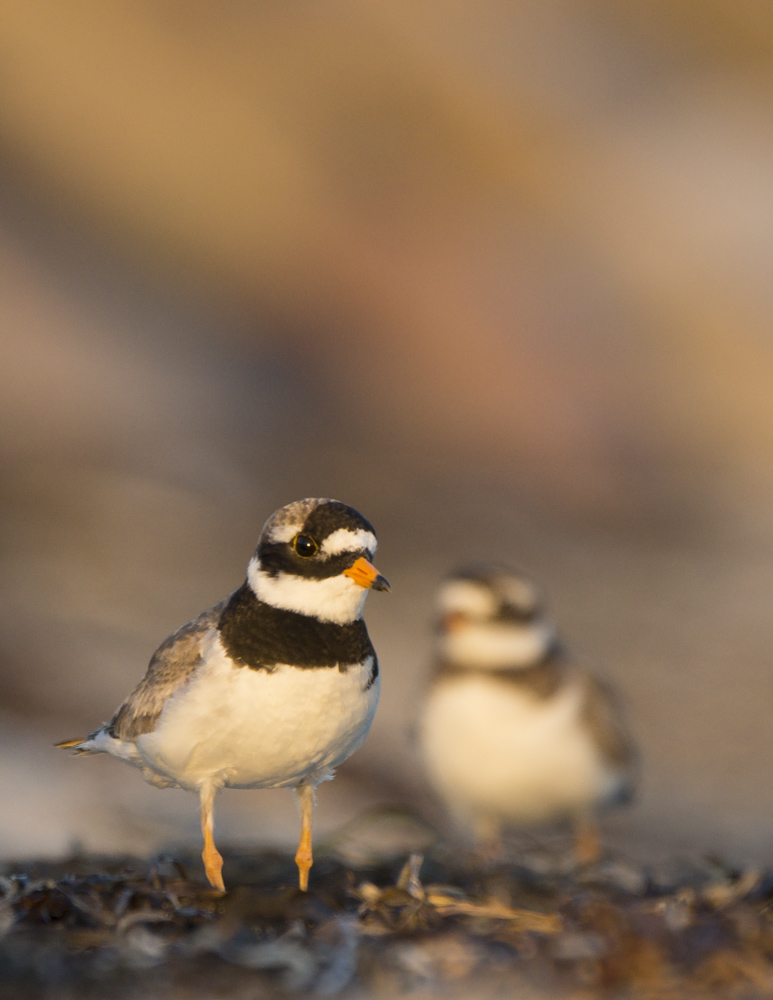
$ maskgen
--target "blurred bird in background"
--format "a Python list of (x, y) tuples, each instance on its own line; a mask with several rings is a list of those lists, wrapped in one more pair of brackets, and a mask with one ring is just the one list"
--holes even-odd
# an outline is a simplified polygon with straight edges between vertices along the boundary
[[(157, 640), (232, 589), (259, 518), (294, 496), (343, 496), (390, 537), (390, 574), (401, 578), (398, 593), (369, 610), (368, 625), (385, 672), (380, 707), (367, 742), (339, 771), (315, 812), (315, 833), (326, 835), (363, 808), (420, 796), (416, 756), (403, 737), (431, 659), (426, 627), (433, 589), (451, 561), (498, 557), (549, 581), (567, 634), (598, 656), (634, 713), (647, 769), (633, 808), (609, 817), (604, 837), (655, 850), (694, 845), (773, 862), (773, 753), (770, 595), (773, 591), (773, 4), (727, 0), (500, 0), (235, 1), (7, 0), (0, 7), (0, 795), (13, 805), (0, 819), (0, 857), (65, 853), (72, 849), (148, 851), (201, 838), (187, 796), (130, 782), (120, 786), (106, 754), (77, 769), (49, 744), (111, 715)], [(298, 820), (289, 795), (269, 790), (225, 796), (218, 803), (218, 842), (294, 844)]]
[(601, 853), (595, 821), (601, 809), (628, 801), (633, 793), (635, 751), (610, 688), (568, 658), (544, 612), (542, 597), (533, 581), (499, 566), (469, 567), (450, 576), (440, 588), (435, 668), (420, 725), (420, 743), (428, 775), (458, 826), (470, 832), (487, 853), (500, 852), (503, 826), (525, 827), (569, 819), (575, 826), (577, 860), (581, 863), (596, 861)]

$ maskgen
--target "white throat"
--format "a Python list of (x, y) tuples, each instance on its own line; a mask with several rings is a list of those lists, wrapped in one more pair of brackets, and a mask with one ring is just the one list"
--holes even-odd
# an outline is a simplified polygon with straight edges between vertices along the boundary
[(274, 577), (263, 570), (257, 557), (253, 557), (248, 565), (247, 576), (249, 586), (260, 600), (274, 607), (296, 612), (339, 624), (345, 624), (360, 618), (368, 591), (349, 577), (342, 574), (322, 579), (307, 578), (281, 572)]
[(446, 631), (439, 640), (439, 651), (441, 658), (449, 662), (474, 669), (525, 668), (540, 662), (547, 653), (554, 639), (554, 632), (546, 622), (535, 622), (525, 625), (501, 624), (489, 622), (466, 622)]

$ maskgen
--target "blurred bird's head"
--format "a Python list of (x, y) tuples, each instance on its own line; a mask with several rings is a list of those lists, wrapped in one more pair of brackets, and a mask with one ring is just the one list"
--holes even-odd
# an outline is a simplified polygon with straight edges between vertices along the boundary
[(554, 630), (545, 617), (542, 594), (534, 582), (522, 575), (495, 564), (483, 564), (465, 568), (450, 575), (440, 587), (437, 599), (439, 614), (437, 646), (440, 658), (455, 665), (478, 669), (525, 668), (541, 662), (554, 647), (556, 642)]
[(344, 625), (359, 618), (369, 589), (389, 591), (389, 583), (371, 563), (377, 544), (374, 528), (358, 511), (338, 501), (322, 498), (309, 498), (289, 504), (275, 512), (265, 524), (256, 551), (248, 566), (248, 582), (256, 597), (272, 606)]

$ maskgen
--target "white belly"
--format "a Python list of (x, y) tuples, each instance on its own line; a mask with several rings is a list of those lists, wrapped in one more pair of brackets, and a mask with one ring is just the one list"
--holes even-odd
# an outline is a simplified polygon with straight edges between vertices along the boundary
[(548, 699), (541, 699), (516, 686), (498, 683), (479, 674), (444, 680), (430, 694), (422, 722), (421, 739), (428, 777), (460, 823), (486, 818), (521, 825), (550, 821), (596, 806), (615, 790), (618, 777), (605, 766), (581, 718), (582, 692), (578, 683), (571, 683)]
[(224, 653), (218, 637), (214, 637), (204, 663), (189, 684), (169, 700), (154, 731), (139, 737), (136, 744), (141, 759), (156, 773), (186, 788), (197, 789), (204, 783), (241, 788), (293, 786), (305, 778), (314, 784), (330, 776), (332, 771), (362, 744), (373, 720), (379, 693), (379, 680), (366, 690), (371, 671), (371, 661), (341, 671), (337, 668), (302, 669), (280, 664), (273, 672), (234, 666)]

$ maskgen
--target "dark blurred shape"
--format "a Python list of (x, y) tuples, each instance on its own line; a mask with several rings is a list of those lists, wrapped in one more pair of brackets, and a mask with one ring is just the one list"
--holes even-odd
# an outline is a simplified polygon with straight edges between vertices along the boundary
[(733, 868), (714, 860), (653, 869), (620, 857), (572, 872), (558, 851), (533, 853), (517, 864), (478, 867), (441, 849), (386, 865), (345, 865), (333, 856), (324, 857), (310, 894), (292, 889), (292, 858), (267, 851), (228, 858), (240, 874), (238, 887), (224, 895), (215, 895), (196, 878), (197, 859), (161, 856), (143, 864), (131, 858), (73, 857), (64, 864), (35, 864), (35, 875), (18, 865), (2, 881), (0, 904), (0, 984), (13, 1000), (69, 995), (91, 1000), (104, 995), (106, 981), (114, 998), (201, 1000), (221, 996), (352, 995), (376, 998), (423, 994), (492, 1000), (504, 996), (562, 998), (610, 994), (610, 989), (643, 996), (766, 997), (773, 968), (768, 945), (771, 872), (756, 867)]

